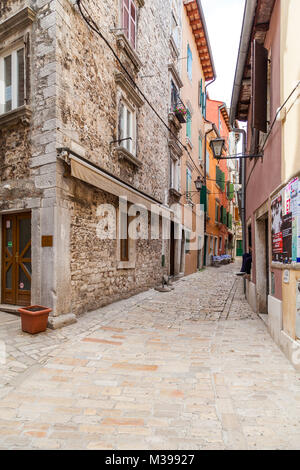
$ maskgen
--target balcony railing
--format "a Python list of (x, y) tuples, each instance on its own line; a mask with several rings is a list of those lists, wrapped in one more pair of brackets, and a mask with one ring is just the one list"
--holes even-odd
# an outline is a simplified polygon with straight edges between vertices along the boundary
[(171, 111), (175, 114), (177, 118), (180, 123), (186, 123), (187, 111), (187, 110), (181, 99), (178, 94), (174, 93), (172, 93), (171, 107)]

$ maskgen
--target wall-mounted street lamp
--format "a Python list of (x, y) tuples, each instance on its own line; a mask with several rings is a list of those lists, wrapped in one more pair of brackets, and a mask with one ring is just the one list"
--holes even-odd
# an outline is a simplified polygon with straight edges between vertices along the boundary
[(194, 182), (196, 189), (196, 191), (186, 191), (184, 194), (187, 196), (193, 197), (191, 195), (193, 194), (200, 193), (204, 184), (204, 179), (199, 174), (197, 178)]
[(225, 149), (225, 139), (221, 138), (217, 138), (210, 141), (210, 146), (213, 152), (213, 155), (215, 159), (220, 160), (234, 159), (249, 158), (262, 158), (264, 154), (257, 154), (253, 155), (249, 154), (237, 154), (226, 156), (222, 156), (222, 154)]
[(204, 182), (200, 175), (199, 174), (195, 182), (194, 183), (197, 191), (200, 192), (203, 186)]

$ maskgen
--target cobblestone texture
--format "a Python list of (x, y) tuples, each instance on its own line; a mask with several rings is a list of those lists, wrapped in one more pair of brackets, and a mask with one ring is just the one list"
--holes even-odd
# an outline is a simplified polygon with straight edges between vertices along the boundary
[(263, 322), (250, 309), (243, 297), (242, 280), (233, 276), (237, 266), (231, 265), (218, 268), (210, 268), (178, 281), (170, 293), (147, 292), (79, 317), (79, 322), (62, 330), (48, 331), (35, 337), (20, 332), (19, 319), (3, 314), (0, 318), (0, 338), (6, 342), (8, 354), (7, 365), (1, 366), (0, 433), (0, 448), (67, 449), (300, 449), (300, 377), (271, 339)]

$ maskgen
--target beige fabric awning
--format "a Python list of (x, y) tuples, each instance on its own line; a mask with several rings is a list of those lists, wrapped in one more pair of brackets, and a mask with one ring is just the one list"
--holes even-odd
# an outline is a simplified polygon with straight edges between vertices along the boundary
[(71, 175), (76, 178), (118, 197), (126, 197), (128, 201), (134, 204), (143, 205), (149, 210), (154, 207), (159, 208), (167, 213), (172, 212), (166, 207), (141, 194), (137, 191), (100, 170), (95, 168), (91, 165), (70, 154), (71, 166)]

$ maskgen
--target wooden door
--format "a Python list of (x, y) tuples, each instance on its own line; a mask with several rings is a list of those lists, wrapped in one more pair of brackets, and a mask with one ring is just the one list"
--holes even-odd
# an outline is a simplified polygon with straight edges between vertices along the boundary
[(31, 277), (32, 273), (31, 266), (31, 213), (21, 213), (19, 214), (6, 215), (2, 217), (2, 291), (1, 302), (5, 304), (10, 304), (23, 306), (30, 304), (31, 290)]

